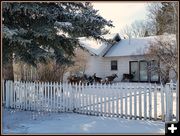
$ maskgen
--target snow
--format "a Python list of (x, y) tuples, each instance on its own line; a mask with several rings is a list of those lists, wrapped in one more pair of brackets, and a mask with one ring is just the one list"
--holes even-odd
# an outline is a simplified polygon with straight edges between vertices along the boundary
[(60, 22), (56, 21), (55, 24), (55, 25), (60, 26), (68, 27), (72, 27), (72, 23), (68, 22)]
[(96, 55), (100, 55), (103, 51), (104, 50), (107, 48), (108, 44), (102, 43), (102, 42), (91, 39), (86, 38), (82, 37), (84, 38), (79, 38), (79, 42), (81, 46), (85, 48), (92, 54)]
[(111, 48), (107, 53), (105, 56), (106, 57), (122, 56), (139, 55), (143, 55), (146, 51), (146, 49), (151, 45), (147, 43), (151, 41), (151, 39), (152, 41), (154, 37), (143, 37), (145, 38), (140, 38), (124, 39), (120, 39), (122, 40), (113, 46)]
[(12, 39), (13, 34), (14, 35), (17, 35), (18, 31), (17, 29), (9, 29), (8, 27), (4, 26), (3, 27), (3, 31), (4, 37), (6, 37), (10, 39)]
[(111, 33), (113, 34), (109, 34), (103, 35), (101, 36), (108, 40), (113, 39), (117, 36), (115, 35), (118, 35), (118, 33)]
[(25, 111), (15, 110), (3, 109), (3, 125), (2, 123), (3, 130), (3, 134), (35, 134), (39, 133), (44, 134), (65, 134), (70, 133), (68, 134), (77, 133), (81, 133), (85, 134), (90, 133), (101, 133), (106, 134), (104, 133), (129, 134), (135, 134), (139, 133), (144, 134), (153, 134), (157, 133), (160, 134), (164, 134), (165, 132), (165, 123), (160, 121), (152, 121), (146, 120), (148, 121), (140, 120), (131, 120), (122, 118), (118, 118), (98, 116), (91, 116), (73, 113), (55, 113), (39, 112), (35, 112)]
[(106, 57), (110, 57), (123, 56), (140, 55), (144, 55), (144, 53), (147, 53), (149, 47), (151, 42), (156, 40), (156, 39), (160, 38), (164, 41), (169, 41), (171, 38), (171, 41), (175, 41), (175, 35), (162, 35), (160, 36), (153, 36), (137, 38), (125, 39), (121, 39), (121, 41), (112, 46), (109, 50), (105, 56)]
[[(110, 46), (110, 45), (104, 42), (93, 40), (95, 39), (82, 37), (80, 38), (79, 39), (80, 45), (85, 48), (92, 54), (97, 55), (101, 55), (108, 46)], [(107, 40), (109, 40), (115, 38), (115, 37), (117, 34), (117, 33), (115, 34), (109, 34), (103, 35), (101, 36)]]

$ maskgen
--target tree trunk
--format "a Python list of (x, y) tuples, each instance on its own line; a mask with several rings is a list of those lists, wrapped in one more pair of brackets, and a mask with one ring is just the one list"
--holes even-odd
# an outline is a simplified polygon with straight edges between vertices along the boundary
[(4, 64), (3, 65), (2, 67), (3, 71), (2, 76), (3, 74), (3, 79), (6, 80), (13, 80), (14, 82), (14, 78), (13, 65), (13, 59), (11, 59), (8, 63)]

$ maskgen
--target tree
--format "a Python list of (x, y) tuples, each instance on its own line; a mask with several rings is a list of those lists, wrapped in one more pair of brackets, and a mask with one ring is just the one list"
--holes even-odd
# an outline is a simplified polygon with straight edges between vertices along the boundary
[(82, 74), (85, 74), (85, 71), (88, 66), (87, 67), (88, 56), (89, 58), (87, 51), (85, 51), (81, 48), (77, 48), (75, 51), (75, 56), (73, 57), (74, 65), (69, 67), (68, 70), (69, 72), (73, 74), (78, 72), (82, 72)]
[(149, 25), (146, 21), (142, 20), (136, 20), (132, 23), (130, 24), (132, 25), (126, 25), (121, 31), (122, 34), (127, 36), (129, 38), (133, 37), (134, 38), (141, 37), (145, 37), (150, 35), (151, 33), (150, 28), (149, 30)]
[(152, 60), (152, 59), (156, 60), (160, 62), (160, 67), (151, 67), (149, 70), (153, 72), (155, 72), (154, 71), (159, 73), (161, 77), (161, 82), (165, 83), (170, 82), (169, 76), (170, 78), (170, 72), (173, 72), (174, 74), (174, 80), (177, 80), (178, 76), (177, 66), (178, 64), (177, 59), (178, 61), (178, 55), (176, 43), (176, 39), (175, 35), (162, 35), (157, 37), (152, 41), (149, 42), (150, 46), (148, 50), (148, 53), (145, 55), (147, 59)]
[(144, 37), (150, 35), (148, 34), (149, 32), (147, 24), (148, 25), (146, 22), (147, 21), (142, 20), (138, 20), (134, 21), (131, 25), (132, 29), (133, 37)]
[(2, 20), (3, 28), (3, 70), (9, 71), (7, 75), (6, 72), (3, 72), (4, 79), (14, 79), (13, 74), (13, 61), (22, 61), (34, 66), (37, 66), (37, 63), (41, 62), (45, 63), (50, 59), (55, 59), (57, 64), (66, 65), (73, 63), (71, 60), (74, 54), (74, 50), (79, 43), (78, 37), (91, 37), (97, 39), (104, 40), (100, 35), (109, 32), (104, 28), (107, 26), (112, 28), (112, 21), (108, 21), (99, 15), (97, 10), (93, 9), (93, 6), (88, 2), (25, 2), (2, 2), (2, 8), (3, 22)]
[(121, 32), (124, 36), (126, 38), (130, 39), (132, 36), (132, 30), (131, 26), (127, 25), (121, 30)]
[[(160, 60), (164, 68), (165, 69), (159, 69), (159, 71), (164, 78), (165, 80), (169, 80), (169, 73), (170, 71), (174, 71), (177, 80), (178, 73), (177, 75), (178, 68), (177, 63), (178, 65), (178, 56), (177, 52), (178, 46), (177, 42), (178, 38), (178, 11), (179, 7), (178, 2), (159, 2), (155, 3), (151, 3), (148, 8), (149, 13), (149, 17), (148, 15), (151, 25), (152, 23), (152, 28), (156, 28), (154, 30), (154, 35), (165, 35), (159, 37), (165, 37), (168, 39), (160, 38), (157, 39), (151, 43), (150, 53), (152, 53), (156, 58)], [(173, 45), (172, 42), (172, 35), (170, 34), (174, 34)], [(168, 36), (164, 34), (168, 34), (170, 36)]]
[(148, 9), (149, 13), (148, 15), (148, 19), (151, 23), (152, 27), (150, 28), (153, 28), (155, 33), (153, 34), (158, 35), (162, 35), (164, 33), (177, 34), (178, 32), (177, 26), (178, 20), (178, 2), (155, 2), (157, 3), (153, 3), (149, 4)]

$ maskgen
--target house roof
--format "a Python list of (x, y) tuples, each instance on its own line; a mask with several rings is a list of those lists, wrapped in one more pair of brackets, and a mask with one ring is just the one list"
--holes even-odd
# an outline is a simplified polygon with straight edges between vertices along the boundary
[[(104, 56), (105, 57), (111, 57), (124, 56), (141, 55), (142, 55), (147, 52), (149, 47), (150, 47), (150, 42), (156, 39), (161, 36), (152, 36), (148, 37), (137, 38), (127, 39), (120, 39), (122, 40), (112, 46)], [(174, 38), (173, 39), (175, 38), (175, 35), (166, 35), (168, 36), (163, 35), (163, 39), (164, 38), (167, 40)]]
[[(109, 49), (111, 45), (105, 42), (99, 41), (93, 40), (95, 39), (82, 37), (80, 39), (79, 37), (79, 42), (81, 46), (88, 50), (88, 52), (89, 52), (94, 55), (98, 55), (101, 56), (105, 54), (103, 53), (105, 53), (107, 49)], [(111, 40), (109, 39), (115, 40), (116, 37), (119, 36), (117, 33), (116, 34), (112, 34), (102, 35), (102, 37), (103, 37), (107, 40)], [(119, 38), (120, 40), (120, 37)]]

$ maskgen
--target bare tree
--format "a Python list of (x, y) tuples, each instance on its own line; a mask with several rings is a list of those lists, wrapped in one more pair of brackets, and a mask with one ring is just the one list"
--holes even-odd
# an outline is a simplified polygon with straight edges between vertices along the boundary
[(88, 55), (87, 51), (86, 51), (83, 49), (79, 47), (80, 48), (76, 48), (75, 53), (75, 57), (73, 58), (74, 64), (72, 66), (68, 67), (68, 70), (67, 71), (71, 73), (69, 74), (73, 74), (77, 73), (82, 72), (82, 74), (84, 74), (87, 67)]
[(45, 81), (50, 82), (48, 81), (56, 82), (63, 81), (63, 78), (64, 74), (68, 68), (68, 66), (64, 65), (60, 65), (55, 62), (55, 60), (49, 60), (51, 61), (47, 61), (49, 62), (45, 64), (40, 63), (39, 65), (38, 63), (37, 74), (37, 80), (41, 81)]
[(150, 32), (149, 34), (148, 25), (146, 22), (147, 21), (141, 20), (137, 20), (135, 21), (131, 24), (131, 25), (133, 36), (134, 37), (144, 37), (149, 36)]
[(177, 34), (178, 29), (177, 31), (178, 15), (178, 2), (154, 2), (149, 4), (147, 9), (149, 13), (148, 14), (148, 22), (151, 23), (151, 27), (154, 31), (155, 36), (156, 35), (160, 35), (164, 33)]
[(145, 55), (147, 60), (153, 60), (151, 59), (158, 60), (160, 63), (160, 67), (149, 67), (152, 68), (148, 70), (159, 72), (157, 73), (159, 73), (161, 77), (161, 81), (164, 83), (169, 82), (169, 76), (170, 72), (173, 72), (175, 76), (174, 77), (177, 81), (178, 75), (177, 67), (178, 61), (177, 63), (178, 57), (176, 42), (176, 38), (175, 35), (161, 35), (163, 36), (159, 36), (153, 40), (154, 41), (149, 42), (150, 46), (147, 54)]
[(136, 20), (130, 25), (126, 25), (121, 31), (122, 35), (124, 35), (128, 37), (129, 38), (133, 37), (134, 38), (141, 37), (145, 37), (153, 34), (150, 33), (152, 33), (149, 28), (150, 26), (150, 24), (143, 20)]
[(123, 37), (130, 39), (131, 38), (133, 34), (132, 29), (132, 27), (128, 25), (127, 25), (121, 30), (121, 34), (125, 36)]

